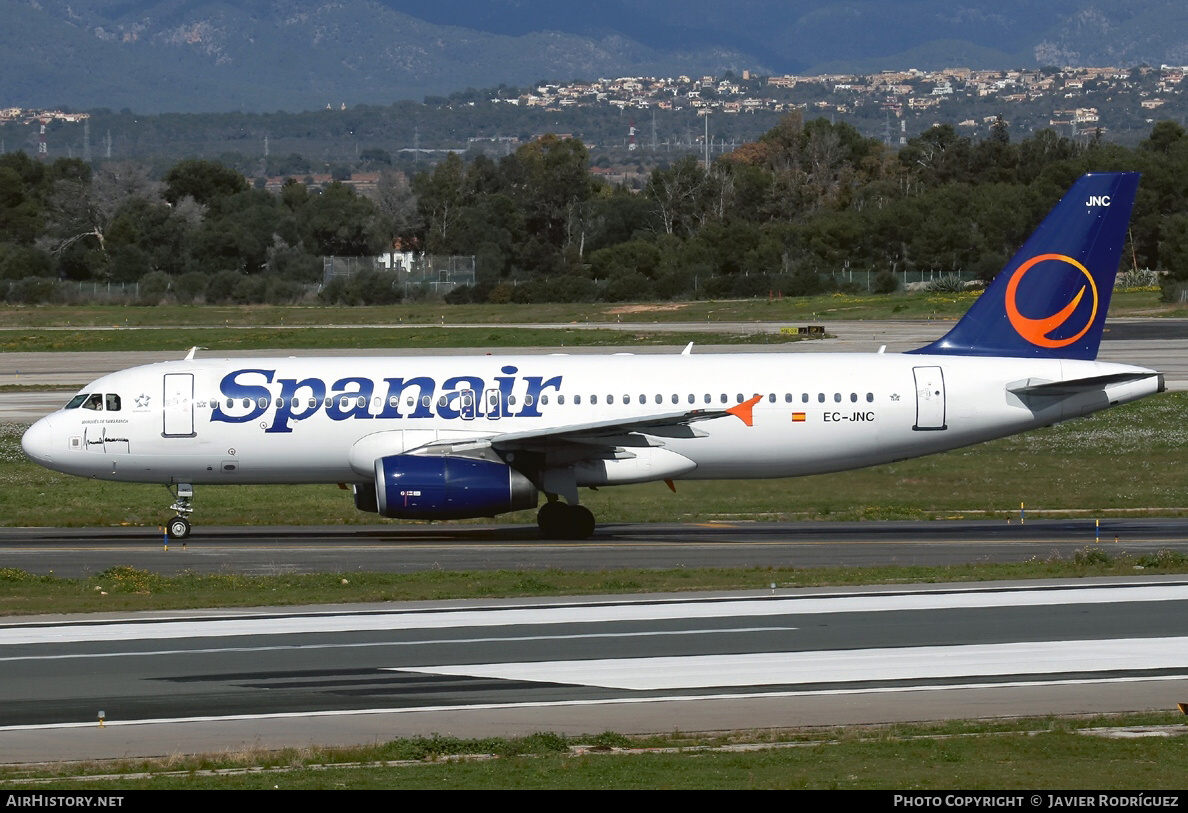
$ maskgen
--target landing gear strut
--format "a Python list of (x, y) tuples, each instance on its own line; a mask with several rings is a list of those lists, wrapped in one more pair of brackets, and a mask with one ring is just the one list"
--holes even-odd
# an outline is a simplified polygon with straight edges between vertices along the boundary
[(538, 510), (537, 522), (542, 538), (576, 540), (585, 539), (592, 535), (596, 523), (592, 512), (583, 506), (566, 504), (553, 497)]
[(175, 499), (171, 509), (178, 514), (166, 524), (168, 538), (176, 540), (186, 539), (191, 531), (191, 524), (187, 518), (193, 511), (193, 485), (186, 483), (178, 483), (175, 490), (172, 484), (169, 488)]

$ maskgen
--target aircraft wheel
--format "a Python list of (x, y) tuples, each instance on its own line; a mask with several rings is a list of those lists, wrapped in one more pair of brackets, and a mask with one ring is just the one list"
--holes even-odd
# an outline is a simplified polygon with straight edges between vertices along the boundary
[(576, 540), (589, 538), (593, 533), (596, 524), (595, 517), (589, 509), (581, 505), (570, 506), (569, 515), (567, 519), (567, 538)]
[(569, 506), (560, 502), (547, 502), (538, 510), (537, 522), (542, 537), (548, 539), (563, 538), (569, 512)]
[(178, 516), (171, 519), (167, 525), (167, 532), (170, 539), (178, 540), (187, 538), (191, 531), (191, 524), (185, 517)]

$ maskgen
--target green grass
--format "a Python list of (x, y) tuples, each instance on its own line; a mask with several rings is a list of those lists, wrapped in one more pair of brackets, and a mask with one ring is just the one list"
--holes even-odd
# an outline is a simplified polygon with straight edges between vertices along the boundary
[[(673, 735), (631, 738), (610, 732), (579, 737), (542, 733), (527, 737), (468, 740), (439, 736), (400, 740), (371, 747), (340, 749), (315, 748), (75, 765), (0, 768), (0, 787), (10, 790), (251, 789), (883, 789), (926, 791), (975, 790), (1176, 790), (1183, 787), (1183, 767), (1188, 759), (1188, 736), (1176, 736), (1184, 717), (1166, 713), (1074, 719), (1038, 719), (745, 733), (726, 736)], [(1172, 736), (1116, 739), (1092, 735), (1108, 727), (1160, 726)]]
[(0, 352), (129, 351), (174, 350), (197, 346), (213, 351), (237, 349), (318, 349), (417, 348), (596, 347), (632, 345), (677, 346), (693, 341), (700, 345), (741, 344), (783, 344), (800, 340), (799, 336), (768, 333), (684, 332), (654, 332), (642, 327), (634, 330), (473, 327), (363, 328), (192, 327), (188, 328), (133, 328), (109, 330), (39, 329), (0, 332)]
[(153, 611), (217, 607), (279, 606), (491, 598), (751, 590), (800, 587), (971, 582), (1187, 573), (1188, 554), (1167, 550), (1145, 555), (1117, 554), (1104, 547), (1086, 546), (1065, 560), (1058, 555), (1019, 563), (928, 566), (693, 568), (580, 571), (427, 571), (411, 573), (324, 573), (253, 576), (232, 573), (167, 575), (120, 565), (85, 578), (72, 579), (0, 567), (0, 616), (58, 613)]
[[(955, 319), (965, 312), (978, 294), (900, 293), (890, 295), (836, 294), (769, 300), (706, 301), (631, 305), (592, 304), (476, 305), (413, 304), (367, 307), (315, 306), (156, 306), (152, 307), (85, 305), (8, 306), (0, 314), (0, 327), (111, 327), (164, 326), (168, 327), (370, 325), (476, 325), (622, 322), (704, 322), (763, 321), (801, 325), (839, 319)], [(1183, 309), (1159, 303), (1159, 291), (1125, 290), (1114, 293), (1110, 315), (1186, 315)]]

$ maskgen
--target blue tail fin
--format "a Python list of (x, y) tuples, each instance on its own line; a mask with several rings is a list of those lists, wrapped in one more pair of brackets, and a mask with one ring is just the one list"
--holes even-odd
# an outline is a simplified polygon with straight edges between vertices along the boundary
[(1091, 360), (1096, 358), (1138, 182), (1138, 172), (1082, 175), (960, 321), (943, 338), (913, 353), (985, 356), (1069, 358)]

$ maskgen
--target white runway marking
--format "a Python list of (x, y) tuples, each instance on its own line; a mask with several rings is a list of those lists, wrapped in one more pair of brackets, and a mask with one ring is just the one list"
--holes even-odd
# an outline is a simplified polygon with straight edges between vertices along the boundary
[(158, 656), (290, 651), (308, 652), (313, 650), (366, 649), (444, 645), (476, 644), (605, 639), (718, 635), (733, 635), (751, 633), (769, 633), (775, 631), (795, 631), (797, 627), (773, 626), (769, 627), (730, 628), (558, 635), (510, 636), (474, 638), (450, 638), (320, 644), (298, 644), (246, 647), (214, 647), (210, 648), (98, 652), (0, 657), (0, 663), (5, 662)]
[(530, 625), (789, 616), (835, 613), (984, 608), (1188, 600), (1188, 585), (1165, 585), (956, 592), (707, 601), (699, 600), (457, 610), (433, 612), (351, 613), (327, 615), (273, 614), (256, 618), (249, 614), (236, 618), (145, 621), (140, 623), (108, 622), (73, 624), (34, 624), (0, 627), (0, 645), (209, 638), (214, 637), (328, 633)]
[(1188, 668), (1188, 637), (1032, 642), (989, 645), (966, 645), (673, 657), (580, 660), (393, 669), (395, 671), (580, 685), (629, 690), (664, 690), (718, 687), (944, 679), (994, 676), (1093, 673)]

